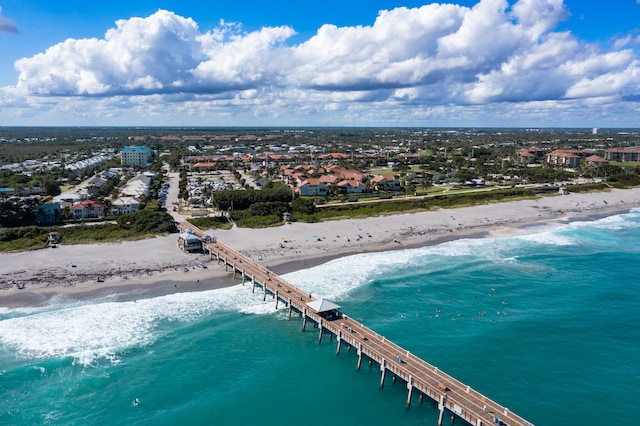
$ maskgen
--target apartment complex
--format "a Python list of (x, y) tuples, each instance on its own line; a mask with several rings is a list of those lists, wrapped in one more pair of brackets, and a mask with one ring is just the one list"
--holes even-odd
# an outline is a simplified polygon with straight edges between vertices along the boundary
[(122, 149), (120, 154), (121, 158), (121, 164), (128, 166), (146, 166), (150, 163), (151, 157), (151, 148), (144, 146), (127, 146)]

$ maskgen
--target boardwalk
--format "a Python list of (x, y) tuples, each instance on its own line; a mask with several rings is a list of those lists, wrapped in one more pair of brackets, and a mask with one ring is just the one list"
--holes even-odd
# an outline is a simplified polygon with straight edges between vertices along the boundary
[(360, 368), (363, 358), (367, 356), (370, 366), (374, 361), (381, 370), (380, 385), (382, 387), (388, 374), (401, 379), (407, 384), (407, 408), (411, 403), (413, 395), (416, 391), (421, 402), (424, 394), (437, 402), (440, 413), (438, 425), (442, 425), (445, 409), (473, 425), (479, 426), (486, 425), (532, 426), (534, 425), (509, 410), (404, 349), (355, 320), (341, 313), (333, 312), (318, 312), (307, 305), (315, 299), (309, 294), (299, 289), (237, 251), (206, 235), (193, 226), (181, 224), (181, 231), (191, 228), (192, 232), (207, 240), (204, 244), (205, 250), (220, 263), (224, 263), (226, 269), (231, 268), (234, 277), (241, 277), (243, 284), (251, 283), (254, 293), (258, 289), (262, 292), (264, 301), (269, 296), (276, 300), (276, 309), (281, 301), (289, 308), (289, 318), (294, 310), (303, 318), (303, 331), (308, 321), (312, 321), (318, 328), (318, 340), (321, 341), (324, 334), (329, 332), (337, 337), (337, 353), (339, 353), (343, 344), (356, 349), (358, 357), (357, 368)]

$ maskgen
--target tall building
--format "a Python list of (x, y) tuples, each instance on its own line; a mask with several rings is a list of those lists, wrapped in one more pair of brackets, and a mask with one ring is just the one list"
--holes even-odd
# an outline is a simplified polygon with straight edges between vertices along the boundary
[(151, 155), (151, 148), (144, 146), (127, 146), (122, 149), (120, 154), (121, 158), (121, 164), (128, 166), (145, 166), (150, 163)]

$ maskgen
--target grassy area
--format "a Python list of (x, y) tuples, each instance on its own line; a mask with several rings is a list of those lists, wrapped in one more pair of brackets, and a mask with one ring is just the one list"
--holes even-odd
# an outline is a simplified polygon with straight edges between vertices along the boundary
[(368, 172), (371, 176), (375, 176), (383, 174), (394, 174), (392, 167), (382, 166), (380, 167), (374, 167), (368, 170)]
[(640, 162), (628, 162), (610, 161), (609, 164), (611, 166), (616, 166), (631, 169), (638, 167), (640, 167)]
[(202, 230), (211, 229), (231, 229), (232, 225), (229, 222), (226, 217), (202, 217), (198, 218), (191, 218), (186, 220), (191, 223), (195, 226)]
[(426, 211), (436, 208), (451, 208), (506, 201), (535, 197), (536, 193), (532, 189), (518, 188), (510, 188), (485, 192), (469, 192), (456, 194), (438, 195), (427, 198), (413, 198), (390, 201), (382, 201), (363, 204), (353, 204), (347, 203), (336, 205), (330, 205), (322, 208), (311, 214), (296, 214), (295, 219), (302, 222), (315, 222), (347, 218), (368, 217), (399, 213), (406, 213), (418, 211)]
[(124, 229), (115, 224), (93, 225), (91, 226), (84, 224), (83, 225), (64, 227), (57, 227), (45, 229), (33, 226), (27, 227), (0, 229), (0, 252), (26, 251), (44, 248), (48, 248), (47, 241), (48, 233), (52, 231), (58, 232), (63, 244), (85, 244), (99, 242), (109, 242), (130, 241), (152, 237), (156, 234), (151, 233), (139, 232), (129, 229)]
[(575, 185), (567, 187), (567, 190), (570, 192), (580, 193), (595, 192), (600, 192), (609, 191), (609, 185), (602, 183), (594, 183), (590, 184)]

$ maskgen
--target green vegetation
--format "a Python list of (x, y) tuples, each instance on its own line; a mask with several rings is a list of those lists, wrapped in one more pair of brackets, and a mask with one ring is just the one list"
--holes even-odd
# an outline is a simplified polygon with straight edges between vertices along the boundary
[(283, 220), (281, 215), (273, 214), (266, 215), (260, 216), (255, 216), (251, 214), (248, 210), (242, 211), (235, 211), (231, 214), (234, 221), (239, 227), (256, 228), (260, 228), (272, 226), (281, 224)]
[[(234, 210), (232, 216), (237, 225), (242, 227), (257, 228), (277, 225), (282, 223), (282, 212), (291, 211), (295, 221), (314, 223), (320, 221), (360, 217), (370, 217), (405, 212), (425, 211), (435, 208), (450, 208), (534, 197), (536, 194), (532, 189), (520, 188), (478, 192), (467, 192), (455, 194), (437, 195), (431, 197), (383, 201), (381, 200), (363, 203), (351, 202), (330, 205), (320, 208), (315, 207), (309, 198), (298, 198), (291, 203), (258, 203), (245, 210)], [(557, 188), (552, 190), (557, 193)]]
[(226, 217), (217, 216), (215, 217), (211, 217), (191, 218), (187, 220), (189, 222), (200, 229), (204, 230), (209, 229), (231, 229), (232, 225), (231, 224)]
[(640, 185), (640, 167), (636, 167), (627, 173), (623, 168), (613, 166), (609, 166), (605, 166), (604, 171), (607, 175), (607, 182), (613, 186), (617, 188), (627, 188)]
[(640, 166), (640, 162), (626, 162), (614, 161), (610, 161), (608, 166), (622, 167), (620, 168), (632, 169), (636, 168)]
[(571, 192), (579, 193), (596, 192), (603, 192), (609, 190), (609, 185), (602, 183), (595, 183), (593, 184), (587, 184), (573, 185), (567, 188)]
[(58, 232), (63, 244), (81, 244), (99, 242), (109, 242), (144, 239), (160, 234), (175, 232), (176, 230), (172, 217), (168, 213), (158, 210), (145, 209), (135, 213), (118, 217), (117, 223), (95, 224), (83, 224), (75, 226), (55, 227), (46, 229), (33, 226), (10, 228), (0, 228), (0, 252), (33, 250), (47, 247), (47, 241), (48, 233), (52, 231)]
[(503, 201), (509, 201), (526, 198), (531, 198), (535, 196), (534, 190), (521, 188), (499, 190), (488, 192), (473, 192), (445, 195), (437, 195), (433, 197), (424, 198), (374, 202), (355, 204), (348, 203), (328, 206), (318, 209), (314, 214), (294, 214), (294, 220), (305, 222), (315, 222), (336, 219), (377, 216), (405, 212), (425, 211), (436, 208), (452, 208)]
[(244, 210), (257, 203), (274, 202), (287, 202), (291, 200), (291, 189), (287, 186), (283, 184), (270, 183), (268, 186), (261, 190), (253, 190), (253, 189), (237, 191), (229, 190), (220, 191), (213, 194), (214, 201), (220, 210)]

